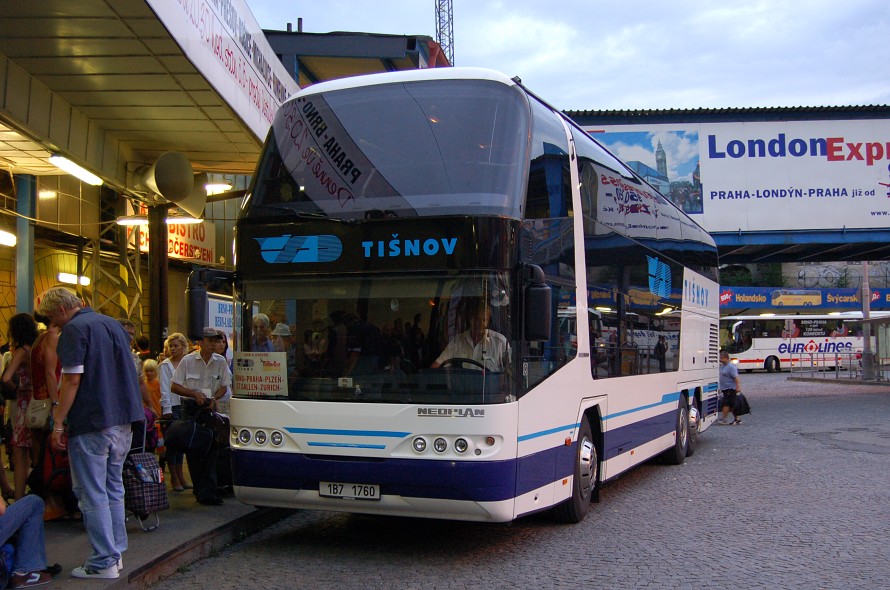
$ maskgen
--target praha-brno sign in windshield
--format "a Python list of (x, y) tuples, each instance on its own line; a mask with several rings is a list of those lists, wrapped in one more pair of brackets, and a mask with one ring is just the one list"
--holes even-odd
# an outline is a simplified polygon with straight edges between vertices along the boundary
[(890, 222), (890, 120), (874, 119), (851, 121), (790, 121), (644, 125), (602, 126), (586, 128), (589, 132), (648, 181), (679, 205), (710, 232), (786, 230), (790, 228), (809, 230), (852, 228), (886, 228)]

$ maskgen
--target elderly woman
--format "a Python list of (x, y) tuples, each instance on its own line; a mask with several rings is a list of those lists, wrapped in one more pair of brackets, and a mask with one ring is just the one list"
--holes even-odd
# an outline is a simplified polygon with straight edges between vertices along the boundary
[[(180, 362), (188, 351), (189, 345), (188, 341), (184, 335), (178, 332), (170, 335), (164, 343), (165, 357), (159, 366), (159, 373), (161, 400), (160, 401), (162, 416), (165, 420), (182, 419), (182, 410), (180, 396), (171, 392), (171, 387), (173, 375)], [(186, 483), (183, 468), (184, 453), (167, 449), (166, 460), (169, 467), (172, 490), (177, 491), (183, 491), (193, 487)]]

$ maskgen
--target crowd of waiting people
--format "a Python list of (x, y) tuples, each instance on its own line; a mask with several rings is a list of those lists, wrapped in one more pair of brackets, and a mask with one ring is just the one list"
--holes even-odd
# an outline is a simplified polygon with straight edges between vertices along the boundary
[[(47, 584), (61, 569), (60, 565), (47, 566), (44, 543), (43, 522), (61, 519), (84, 521), (95, 553), (96, 545), (84, 509), (82, 490), (73, 486), (68, 433), (72, 414), (60, 424), (55, 423), (65, 382), (59, 343), (63, 327), (81, 308), (76, 308), (61, 321), (47, 315), (20, 313), (9, 319), (6, 344), (0, 349), (0, 380), (4, 404), (0, 405), (0, 436), (5, 449), (0, 460), (0, 542), (14, 545), (15, 564), (13, 570), (4, 573), (0, 566), (0, 581), (15, 589)], [(117, 321), (129, 337), (130, 351), (142, 402), (144, 422), (132, 422), (131, 451), (157, 452), (161, 466), (170, 473), (166, 478), (174, 494), (192, 490), (199, 504), (220, 505), (224, 494), (231, 491), (231, 482), (216, 481), (217, 448), (211, 453), (174, 452), (163, 447), (164, 428), (175, 420), (193, 418), (204, 408), (227, 413), (231, 389), (231, 364), (226, 358), (228, 339), (223, 332), (206, 327), (201, 340), (192, 344), (182, 333), (173, 333), (165, 340), (162, 353), (154, 359), (147, 338), (137, 336), (134, 323), (124, 318)], [(119, 548), (112, 564), (91, 565), (87, 563), (71, 572), (74, 577), (116, 578), (123, 566)], [(45, 407), (43, 418), (36, 420), (28, 411), (29, 405)], [(200, 370), (187, 369), (202, 357)], [(184, 471), (184, 458), (188, 462), (191, 484)], [(214, 390), (207, 392), (206, 383), (212, 383)], [(67, 413), (71, 404), (62, 404)]]

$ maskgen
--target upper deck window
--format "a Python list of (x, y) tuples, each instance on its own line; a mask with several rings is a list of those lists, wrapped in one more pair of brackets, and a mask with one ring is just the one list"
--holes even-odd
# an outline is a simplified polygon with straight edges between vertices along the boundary
[(497, 82), (474, 80), (436, 80), (361, 87), (299, 97), (283, 106), (276, 116), (247, 205), (247, 215), (268, 215), (289, 210), (346, 219), (463, 214), (498, 215), (518, 218), (528, 163), (529, 105), (523, 91)]

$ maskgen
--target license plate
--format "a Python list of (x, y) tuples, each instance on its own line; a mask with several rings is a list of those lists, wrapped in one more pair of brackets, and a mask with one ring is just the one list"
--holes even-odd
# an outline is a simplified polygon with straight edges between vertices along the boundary
[(379, 485), (373, 484), (340, 483), (330, 482), (320, 482), (319, 487), (319, 495), (325, 497), (329, 497), (354, 500), (380, 500), (380, 492)]

